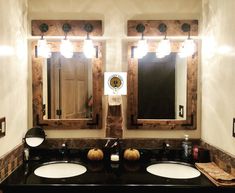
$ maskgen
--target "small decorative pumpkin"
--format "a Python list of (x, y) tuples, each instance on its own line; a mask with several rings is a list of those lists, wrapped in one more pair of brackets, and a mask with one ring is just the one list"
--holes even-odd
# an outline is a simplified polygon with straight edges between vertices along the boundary
[(93, 148), (89, 150), (87, 154), (87, 158), (90, 160), (94, 161), (98, 161), (103, 159), (104, 155), (102, 150), (98, 148)]
[(133, 148), (129, 148), (125, 150), (124, 153), (124, 159), (131, 161), (135, 161), (140, 159), (140, 154), (138, 150)]

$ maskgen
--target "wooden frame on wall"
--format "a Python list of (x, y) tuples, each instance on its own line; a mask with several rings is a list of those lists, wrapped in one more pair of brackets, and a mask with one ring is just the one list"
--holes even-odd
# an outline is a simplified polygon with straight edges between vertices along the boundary
[(40, 25), (44, 23), (48, 25), (49, 26), (48, 31), (44, 32), (44, 36), (64, 36), (64, 33), (62, 29), (63, 24), (67, 23), (68, 24), (71, 26), (71, 31), (69, 31), (67, 35), (70, 36), (84, 36), (84, 38), (87, 34), (87, 33), (84, 29), (84, 25), (87, 23), (91, 24), (93, 26), (93, 30), (90, 33), (91, 36), (102, 36), (103, 33), (102, 28), (102, 21), (100, 20), (32, 20), (31, 22), (31, 26), (32, 36), (41, 36)]
[[(96, 57), (91, 59), (92, 67), (93, 103), (92, 118), (67, 119), (43, 119), (43, 113), (42, 88), (43, 90), (42, 82), (42, 72), (43, 58), (37, 56), (37, 42), (33, 41), (31, 45), (32, 69), (32, 90), (33, 98), (32, 96), (33, 110), (33, 125), (39, 125), (46, 129), (102, 129), (102, 105), (103, 83), (103, 69), (102, 42), (94, 41), (93, 42), (96, 48)], [(46, 31), (42, 36), (63, 36), (65, 35), (62, 29), (63, 24), (68, 23), (72, 28), (72, 30), (68, 32), (67, 36), (82, 36), (86, 37), (87, 33), (84, 29), (84, 25), (87, 23), (92, 24), (93, 29), (90, 33), (91, 36), (101, 36), (103, 32), (102, 31), (102, 20), (32, 20), (31, 24), (32, 36), (40, 36), (42, 35), (39, 28), (40, 24), (46, 23), (49, 27), (48, 31)], [(74, 47), (74, 52), (83, 52), (83, 40), (77, 40), (72, 42)], [(48, 41), (51, 47), (51, 52), (59, 52), (60, 41)]]
[[(186, 120), (156, 119), (138, 119), (138, 59), (133, 57), (133, 49), (137, 46), (137, 42), (132, 42), (128, 44), (128, 73), (127, 80), (128, 84), (127, 105), (127, 129), (133, 129), (156, 130), (192, 130), (197, 128), (197, 80), (198, 72), (197, 74), (198, 64), (198, 51), (192, 56), (187, 58), (187, 102)], [(198, 35), (198, 20), (163, 20), (129, 20), (128, 23), (128, 36), (140, 36), (140, 34), (136, 32), (136, 25), (142, 23), (145, 27), (145, 31), (144, 36), (152, 36), (163, 35), (158, 33), (157, 33), (156, 27), (161, 23), (165, 23), (170, 29), (169, 33), (167, 30), (167, 35), (172, 36), (185, 36), (184, 32), (180, 31), (180, 26), (184, 23), (189, 23), (193, 26), (192, 35)], [(171, 41), (172, 47), (172, 52), (178, 52), (181, 45), (179, 41)], [(149, 52), (155, 52), (157, 46), (157, 42), (148, 40)], [(197, 49), (198, 47), (198, 42), (196, 39)]]
[[(33, 108), (33, 125), (40, 125), (48, 129), (100, 129), (102, 126), (102, 105), (103, 83), (103, 78), (102, 55), (102, 43), (94, 43), (98, 50), (97, 57), (92, 59), (92, 64), (93, 86), (93, 106), (92, 119), (51, 119), (43, 119), (43, 112), (42, 89), (42, 72), (43, 58), (36, 57), (35, 52), (36, 42), (32, 42), (32, 74)], [(75, 47), (75, 52), (82, 52), (82, 48), (83, 42), (81, 41), (77, 41), (73, 43)], [(60, 42), (49, 42), (54, 52), (59, 51), (59, 46)]]
[[(127, 82), (128, 87), (127, 92), (128, 90), (127, 99), (127, 129), (162, 129), (167, 130), (178, 129), (196, 129), (197, 115), (197, 71), (198, 57), (197, 53), (187, 59), (187, 111), (186, 120), (178, 120), (144, 119), (137, 119), (138, 111), (137, 107), (138, 105), (138, 59), (132, 57), (132, 53), (133, 47), (136, 47), (136, 43), (130, 43), (128, 46), (128, 71)], [(149, 42), (150, 47), (148, 52), (154, 52), (156, 48), (156, 42)], [(173, 46), (173, 52), (177, 52), (179, 48), (179, 43), (174, 41)]]

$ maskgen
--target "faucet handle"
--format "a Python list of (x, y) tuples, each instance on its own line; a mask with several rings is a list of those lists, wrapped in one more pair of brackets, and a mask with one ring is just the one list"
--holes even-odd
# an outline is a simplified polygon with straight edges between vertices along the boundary
[(116, 140), (111, 147), (112, 148), (118, 145), (118, 142)]
[(108, 147), (109, 144), (111, 140), (110, 137), (105, 144), (104, 146), (105, 148)]
[(164, 143), (162, 145), (163, 149), (167, 149), (170, 148), (170, 144), (166, 142), (162, 142)]
[(108, 138), (104, 146), (106, 148), (113, 148), (114, 147), (120, 143), (119, 138)]
[(67, 150), (68, 148), (68, 144), (66, 142), (61, 144), (61, 149), (63, 150)]

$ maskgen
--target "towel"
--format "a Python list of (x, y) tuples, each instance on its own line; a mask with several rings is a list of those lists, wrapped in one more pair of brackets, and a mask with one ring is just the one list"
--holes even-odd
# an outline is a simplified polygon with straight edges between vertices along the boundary
[(206, 176), (217, 186), (235, 186), (235, 176), (232, 175), (226, 172), (220, 168), (213, 162), (209, 162), (207, 163), (195, 163), (195, 165), (199, 171), (200, 171)]

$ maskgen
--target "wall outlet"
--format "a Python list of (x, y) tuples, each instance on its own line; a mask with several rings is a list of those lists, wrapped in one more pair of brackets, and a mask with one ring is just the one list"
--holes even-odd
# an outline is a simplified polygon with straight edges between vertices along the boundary
[(183, 119), (184, 115), (184, 106), (183, 105), (179, 105), (179, 117), (182, 117)]
[(233, 118), (233, 137), (235, 137), (235, 118)]

